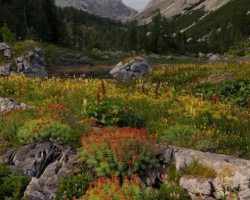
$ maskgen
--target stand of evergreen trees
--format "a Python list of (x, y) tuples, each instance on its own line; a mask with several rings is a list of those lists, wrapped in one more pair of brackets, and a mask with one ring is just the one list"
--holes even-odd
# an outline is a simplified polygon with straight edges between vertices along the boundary
[[(90, 49), (97, 48), (103, 50), (107, 50), (140, 51), (156, 53), (178, 52), (184, 54), (186, 51), (194, 53), (200, 52), (225, 52), (231, 47), (237, 45), (250, 34), (249, 30), (250, 15), (243, 14), (240, 12), (232, 13), (230, 20), (221, 27), (220, 31), (212, 28), (209, 36), (207, 42), (198, 42), (195, 40), (187, 43), (187, 38), (191, 37), (196, 38), (189, 30), (187, 37), (184, 31), (183, 33), (175, 29), (175, 20), (168, 20), (158, 12), (153, 18), (150, 24), (139, 25), (135, 22), (130, 22), (125, 24), (111, 19), (99, 17), (71, 7), (61, 8), (56, 7), (54, 0), (0, 0), (0, 27), (8, 27), (15, 36), (16, 41), (21, 40), (30, 39), (63, 45), (81, 49)], [(231, 23), (231, 27), (227, 26)]]

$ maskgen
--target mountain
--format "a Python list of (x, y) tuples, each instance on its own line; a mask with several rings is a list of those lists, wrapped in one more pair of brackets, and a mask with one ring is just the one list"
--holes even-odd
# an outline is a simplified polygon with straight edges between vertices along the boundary
[(106, 17), (122, 21), (126, 21), (138, 13), (139, 12), (135, 10), (130, 7), (123, 4), (122, 0), (55, 0), (55, 4), (59, 7), (68, 7), (73, 6), (71, 7), (77, 8), (102, 17)]
[(155, 15), (159, 9), (161, 13), (161, 14), (167, 18), (169, 18), (173, 17), (177, 15), (182, 15), (193, 12), (194, 11), (202, 9), (205, 13), (219, 9), (222, 6), (226, 4), (230, 1), (233, 1), (231, 0), (150, 0), (147, 5), (143, 11), (132, 18), (132, 20), (136, 20), (140, 23), (148, 23), (151, 21), (151, 17)]

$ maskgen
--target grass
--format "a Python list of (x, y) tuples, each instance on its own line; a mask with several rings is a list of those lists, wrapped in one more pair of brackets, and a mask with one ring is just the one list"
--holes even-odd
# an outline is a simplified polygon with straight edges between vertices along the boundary
[(190, 175), (195, 177), (208, 178), (215, 178), (217, 174), (217, 172), (213, 169), (203, 164), (196, 160), (192, 163), (192, 164), (186, 167), (181, 173), (182, 176), (186, 175)]

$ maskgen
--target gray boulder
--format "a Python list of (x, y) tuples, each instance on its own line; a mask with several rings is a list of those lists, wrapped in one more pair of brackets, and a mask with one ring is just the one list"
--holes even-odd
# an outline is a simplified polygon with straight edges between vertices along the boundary
[(50, 200), (54, 198), (58, 190), (58, 178), (66, 178), (68, 175), (73, 173), (79, 166), (77, 163), (77, 156), (76, 152), (71, 149), (67, 147), (62, 146), (58, 144), (44, 141), (39, 143), (24, 146), (15, 152), (14, 150), (7, 151), (4, 155), (0, 154), (0, 162), (4, 161), (8, 163), (11, 174), (19, 174), (26, 175), (32, 178), (32, 179), (25, 191), (25, 195), (27, 199), (32, 200)]
[(106, 55), (101, 58), (104, 60), (108, 60), (110, 58), (108, 57), (110, 56)]
[(171, 55), (170, 55), (165, 58), (169, 61), (170, 61), (174, 59), (175, 58)]
[(145, 59), (141, 57), (134, 57), (130, 59), (119, 63), (110, 71), (110, 73), (113, 77), (113, 78), (125, 81), (129, 80), (133, 78), (139, 78), (145, 75), (151, 71), (151, 67), (148, 61)]
[(7, 49), (10, 49), (10, 45), (9, 47), (8, 45), (4, 43), (0, 43), (0, 51), (3, 51)]
[(178, 171), (182, 171), (186, 167), (190, 165), (195, 161), (197, 161), (215, 170), (217, 173), (216, 177), (212, 178), (208, 178), (190, 175), (182, 176), (179, 182), (180, 186), (187, 190), (192, 197), (192, 199), (197, 199), (196, 197), (200, 195), (202, 199), (220, 199), (221, 195), (224, 195), (222, 188), (224, 184), (226, 187), (226, 195), (230, 195), (230, 188), (232, 192), (233, 190), (238, 200), (245, 200), (250, 199), (250, 161), (248, 160), (241, 159), (230, 156), (211, 153), (206, 153), (199, 151), (177, 147), (171, 146), (156, 146), (157, 149), (159, 149), (159, 158), (162, 163), (166, 164), (170, 163), (174, 163)]
[(6, 49), (5, 51), (4, 49), (4, 57), (7, 58), (11, 58), (11, 50), (10, 49)]
[(220, 56), (218, 54), (214, 54), (209, 57), (209, 62), (218, 62), (220, 60)]
[(23, 109), (32, 108), (32, 106), (27, 105), (24, 103), (15, 101), (15, 100), (8, 98), (4, 98), (0, 97), (0, 112), (4, 112), (2, 113), (7, 112), (12, 110)]
[(17, 73), (23, 73), (27, 76), (32, 77), (38, 77), (43, 78), (48, 77), (48, 74), (46, 70), (46, 65), (45, 58), (43, 53), (40, 48), (35, 47), (34, 50), (36, 52), (31, 51), (30, 50), (26, 56), (23, 55), (17, 58), (16, 61), (17, 69)]
[(0, 75), (9, 75), (10, 73), (11, 63), (9, 63), (3, 66), (0, 66)]

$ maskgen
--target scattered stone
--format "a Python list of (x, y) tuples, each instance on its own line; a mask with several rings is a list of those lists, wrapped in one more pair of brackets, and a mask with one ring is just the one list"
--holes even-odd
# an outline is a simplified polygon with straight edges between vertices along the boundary
[(0, 97), (0, 112), (6, 113), (5, 112), (13, 110), (22, 109), (32, 108), (32, 106), (27, 105), (24, 103), (15, 101), (15, 100), (8, 98), (4, 98)]
[(0, 43), (0, 51), (3, 51), (7, 49), (10, 49), (10, 45), (9, 47), (8, 45), (4, 43)]
[(198, 54), (199, 58), (205, 58), (206, 56), (206, 55), (200, 52)]
[(10, 74), (11, 63), (9, 63), (3, 66), (0, 66), (0, 75), (4, 75), (5, 76)]
[(9, 59), (10, 57), (11, 59), (11, 50), (10, 49), (6, 49), (5, 51), (4, 49), (4, 57)]
[(139, 78), (143, 76), (151, 71), (151, 67), (148, 61), (145, 59), (141, 57), (134, 57), (132, 58), (124, 61), (117, 64), (110, 72), (110, 73), (113, 77), (113, 78), (125, 81), (129, 80), (133, 78)]
[(221, 61), (220, 60), (220, 56), (218, 54), (214, 54), (209, 57), (209, 61), (210, 63), (215, 62)]
[(169, 61), (170, 61), (174, 59), (175, 58), (171, 55), (170, 55), (165, 58)]
[(101, 58), (104, 60), (108, 60), (110, 58), (108, 57), (110, 56), (106, 55)]

